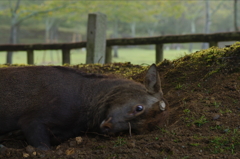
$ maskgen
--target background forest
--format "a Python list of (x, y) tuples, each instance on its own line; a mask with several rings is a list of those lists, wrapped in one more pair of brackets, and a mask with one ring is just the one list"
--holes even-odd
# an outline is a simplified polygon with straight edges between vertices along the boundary
[[(107, 15), (108, 22), (107, 27), (107, 38), (123, 38), (149, 36), (155, 36), (175, 34), (208, 33), (238, 31), (238, 0), (187, 0), (134, 0), (126, 1), (102, 0), (98, 1), (92, 0), (82, 0), (80, 1), (70, 0), (0, 0), (0, 44), (4, 44), (11, 43), (16, 44), (39, 43), (73, 42), (86, 40), (86, 30), (88, 14), (94, 12), (101, 12)], [(190, 53), (192, 50), (208, 48), (208, 44), (170, 44), (164, 45), (165, 49), (187, 49)], [(148, 49), (154, 48), (149, 46), (141, 46), (141, 48)]]

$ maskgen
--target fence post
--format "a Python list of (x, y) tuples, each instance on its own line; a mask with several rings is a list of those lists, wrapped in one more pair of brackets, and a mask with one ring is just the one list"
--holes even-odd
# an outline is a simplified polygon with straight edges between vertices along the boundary
[(156, 57), (156, 63), (158, 63), (162, 61), (163, 61), (163, 44), (157, 44), (155, 45)]
[(66, 64), (66, 63), (70, 64), (70, 49), (62, 49), (62, 64)]
[(112, 61), (112, 47), (110, 46), (108, 47), (106, 47), (106, 54), (105, 63), (111, 63)]
[(216, 46), (218, 46), (218, 42), (216, 41), (210, 41), (209, 43), (209, 47)]
[(87, 51), (86, 62), (87, 64), (92, 63), (102, 63), (102, 65), (105, 61), (105, 57), (106, 51), (105, 53), (106, 47), (106, 15), (101, 13), (92, 13), (88, 15), (88, 19), (87, 38)]
[(34, 64), (34, 50), (27, 50), (27, 64)]

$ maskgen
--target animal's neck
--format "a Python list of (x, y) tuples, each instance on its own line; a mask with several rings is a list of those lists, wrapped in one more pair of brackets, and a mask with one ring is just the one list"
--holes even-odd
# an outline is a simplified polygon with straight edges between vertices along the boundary
[(100, 127), (99, 127), (101, 122), (106, 118), (106, 115), (108, 110), (111, 105), (109, 103), (113, 98), (117, 98), (116, 97), (113, 92), (117, 89), (117, 87), (121, 85), (121, 86), (124, 85), (133, 83), (133, 82), (128, 80), (122, 79), (105, 79), (99, 80), (100, 79), (92, 81), (90, 88), (92, 90), (91, 93), (91, 99), (89, 104), (88, 117), (88, 125), (89, 131), (98, 131)]

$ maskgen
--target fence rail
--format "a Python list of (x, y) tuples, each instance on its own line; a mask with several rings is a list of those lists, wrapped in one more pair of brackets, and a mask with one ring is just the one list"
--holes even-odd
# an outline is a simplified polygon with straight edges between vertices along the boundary
[[(218, 42), (225, 41), (236, 41), (240, 40), (240, 32), (223, 32), (225, 33), (203, 34), (198, 34), (176, 35), (169, 35), (152, 37), (130, 38), (126, 38), (110, 39), (106, 40), (106, 58), (105, 63), (110, 63), (112, 58), (111, 59), (112, 46), (137, 45), (155, 45), (156, 59), (156, 63), (157, 63), (163, 60), (163, 45), (169, 43), (186, 43), (205, 42), (209, 43), (209, 46), (217, 46)], [(70, 50), (75, 49), (83, 48), (87, 46), (87, 41), (82, 41), (84, 42), (67, 43), (45, 44), (8, 44), (0, 45), (0, 51), (27, 51), (27, 60), (28, 64), (34, 64), (34, 50), (62, 50), (62, 63), (70, 63)]]

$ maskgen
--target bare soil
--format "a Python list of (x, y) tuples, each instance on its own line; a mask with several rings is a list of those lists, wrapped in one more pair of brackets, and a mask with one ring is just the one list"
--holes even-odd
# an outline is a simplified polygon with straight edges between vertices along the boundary
[[(128, 134), (124, 134), (114, 137), (105, 136), (94, 134), (85, 134), (80, 137), (70, 139), (60, 145), (51, 147), (51, 150), (46, 152), (37, 150), (30, 146), (23, 140), (15, 138), (7, 139), (2, 143), (5, 147), (0, 148), (0, 158), (60, 158), (77, 158), (92, 159), (140, 158), (191, 158), (195, 159), (206, 158), (232, 158), (230, 159), (239, 158), (240, 154), (240, 55), (240, 44), (238, 43), (222, 49), (218, 48), (211, 48), (187, 55), (174, 61), (169, 61), (165, 60), (157, 65), (162, 81), (162, 86), (165, 97), (168, 101), (171, 109), (169, 121), (166, 127), (162, 128), (157, 128), (153, 131), (143, 134), (132, 134), (132, 137)], [(125, 63), (114, 63), (116, 64), (96, 65), (83, 65), (71, 66), (87, 72), (102, 73), (112, 73), (141, 82), (143, 82), (143, 77), (147, 67)]]

